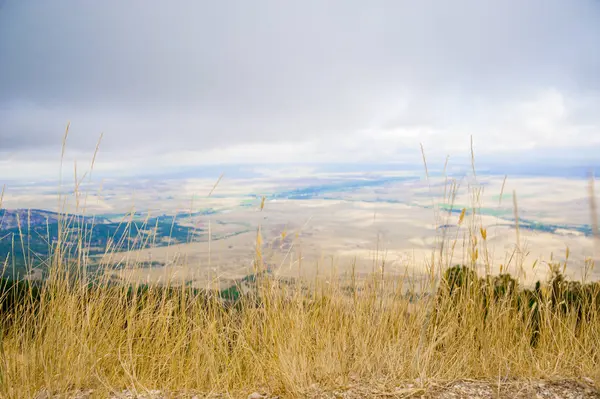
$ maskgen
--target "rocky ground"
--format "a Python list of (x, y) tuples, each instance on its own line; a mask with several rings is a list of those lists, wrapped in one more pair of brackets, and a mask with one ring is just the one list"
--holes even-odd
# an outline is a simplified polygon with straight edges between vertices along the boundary
[[(420, 387), (413, 384), (407, 384), (391, 390), (376, 386), (352, 385), (340, 390), (325, 390), (314, 384), (308, 389), (295, 395), (270, 395), (261, 391), (238, 395), (220, 394), (174, 393), (167, 393), (156, 390), (143, 393), (136, 393), (129, 391), (115, 392), (107, 397), (113, 399), (165, 399), (169, 398), (214, 399), (221, 399), (238, 397), (250, 399), (282, 399), (286, 397), (295, 397), (315, 399), (347, 399), (370, 398), (425, 398), (436, 399), (475, 398), (484, 399), (491, 398), (530, 399), (561, 399), (600, 398), (600, 390), (591, 379), (584, 379), (580, 381), (568, 380), (544, 381), (518, 381), (492, 382), (465, 380), (437, 384), (433, 383), (428, 384), (424, 387)], [(66, 398), (71, 399), (84, 399), (100, 397), (90, 390), (74, 392), (69, 395), (54, 395), (44, 391), (40, 392), (35, 399)]]

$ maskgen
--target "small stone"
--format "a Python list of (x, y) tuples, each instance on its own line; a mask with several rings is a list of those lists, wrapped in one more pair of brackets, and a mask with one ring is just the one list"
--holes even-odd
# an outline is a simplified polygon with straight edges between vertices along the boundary
[(52, 395), (46, 390), (42, 390), (36, 394), (35, 399), (48, 399), (52, 398)]
[(264, 399), (266, 396), (259, 394), (261, 393), (255, 392), (249, 395), (248, 394), (248, 399)]

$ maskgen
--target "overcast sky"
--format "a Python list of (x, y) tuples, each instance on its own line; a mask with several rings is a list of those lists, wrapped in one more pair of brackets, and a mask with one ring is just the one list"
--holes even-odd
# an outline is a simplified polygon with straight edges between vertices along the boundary
[(600, 6), (599, 0), (389, 1), (162, 1), (0, 0), (0, 176), (48, 173), (49, 167), (60, 155), (61, 140), (67, 121), (72, 121), (67, 156), (88, 161), (101, 132), (105, 134), (98, 159), (100, 169), (158, 169), (164, 166), (224, 163), (351, 162), (394, 162), (420, 159), (419, 142), (431, 155), (458, 157), (468, 154), (471, 134), (480, 157), (503, 158), (514, 163), (515, 153), (532, 158), (543, 156), (580, 157), (590, 163), (600, 148)]

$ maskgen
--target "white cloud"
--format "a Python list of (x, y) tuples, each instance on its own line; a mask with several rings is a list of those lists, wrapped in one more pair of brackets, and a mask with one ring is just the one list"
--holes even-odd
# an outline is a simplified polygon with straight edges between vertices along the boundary
[(0, 167), (3, 176), (51, 174), (46, 169), (55, 163), (66, 121), (73, 121), (68, 146), (77, 159), (90, 159), (100, 132), (105, 132), (98, 168), (104, 170), (150, 170), (168, 166), (222, 163), (370, 162), (409, 161), (420, 162), (420, 142), (433, 158), (468, 156), (471, 134), (479, 154), (501, 157), (513, 150), (531, 154), (581, 151), (588, 154), (600, 148), (600, 51), (600, 6), (597, 1), (531, 0), (455, 1), (294, 2), (265, 1), (250, 5), (243, 1), (221, 2), (79, 2), (71, 0), (28, 2), (8, 1), (0, 12), (0, 58), (6, 59), (0, 79)]

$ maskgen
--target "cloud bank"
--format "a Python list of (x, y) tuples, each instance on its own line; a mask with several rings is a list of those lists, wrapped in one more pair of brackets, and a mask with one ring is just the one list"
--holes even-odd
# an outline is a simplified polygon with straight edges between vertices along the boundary
[(600, 146), (600, 1), (585, 0), (409, 1), (306, 1), (302, 2), (258, 1), (105, 1), (101, 2), (7, 0), (0, 4), (0, 175), (34, 175), (47, 172), (49, 164), (58, 160), (65, 124), (72, 121), (68, 156), (89, 161), (100, 132), (105, 133), (97, 166), (105, 170), (155, 170), (165, 166), (233, 163), (348, 162), (387, 162), (419, 160), (420, 142), (435, 157), (468, 155), (471, 135), (482, 158), (514, 160), (514, 154), (534, 157), (570, 157), (591, 163)]

